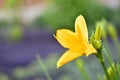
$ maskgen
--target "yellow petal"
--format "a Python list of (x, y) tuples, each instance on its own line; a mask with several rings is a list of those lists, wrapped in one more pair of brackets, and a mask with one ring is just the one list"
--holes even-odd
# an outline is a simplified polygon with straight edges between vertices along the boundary
[(89, 55), (97, 52), (96, 49), (91, 45), (93, 44), (89, 44), (85, 51), (86, 56), (90, 56)]
[(78, 50), (85, 49), (85, 47), (83, 43), (81, 42), (83, 41), (80, 41), (79, 37), (76, 33), (66, 29), (59, 29), (61, 30), (57, 30), (56, 37), (56, 38), (60, 43), (63, 47), (68, 48), (74, 50)]
[(84, 42), (86, 44), (88, 44), (88, 33), (86, 23), (84, 17), (81, 15), (77, 17), (75, 23), (75, 30), (76, 32), (79, 36), (83, 43)]
[(84, 51), (79, 52), (70, 50), (66, 51), (58, 61), (57, 64), (57, 68), (58, 68), (73, 60), (76, 59), (76, 58), (81, 56), (84, 55)]

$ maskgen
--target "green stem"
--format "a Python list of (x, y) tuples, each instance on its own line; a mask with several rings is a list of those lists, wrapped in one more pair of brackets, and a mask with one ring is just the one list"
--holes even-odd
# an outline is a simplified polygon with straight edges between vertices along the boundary
[(116, 66), (117, 66), (117, 67), (118, 79), (120, 79), (120, 66), (118, 62)]
[(101, 47), (101, 48), (97, 50), (97, 55), (96, 55), (100, 62), (102, 66), (106, 76), (107, 80), (110, 80), (110, 77), (107, 71), (107, 68), (104, 62), (104, 58), (102, 54), (103, 47)]
[(104, 47), (103, 50), (109, 63), (113, 71), (115, 78), (115, 80), (118, 80), (116, 71), (113, 66), (112, 63), (112, 59), (109, 55), (108, 53), (107, 55), (107, 52)]
[(109, 73), (108, 75), (107, 69), (105, 65), (104, 61), (100, 61), (101, 64), (106, 75), (107, 79), (108, 80), (110, 80)]
[(107, 38), (104, 38), (103, 41), (103, 43), (109, 54), (111, 54), (110, 50), (110, 46), (108, 41)]
[(119, 39), (113, 39), (113, 41), (115, 45), (116, 50), (118, 54), (118, 57), (120, 57), (120, 48), (119, 50), (120, 46)]

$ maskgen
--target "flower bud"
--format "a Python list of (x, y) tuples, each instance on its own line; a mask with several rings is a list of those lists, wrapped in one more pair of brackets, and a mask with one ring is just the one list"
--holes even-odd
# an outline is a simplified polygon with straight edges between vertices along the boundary
[(96, 25), (97, 27), (99, 25), (101, 28), (101, 36), (102, 38), (106, 38), (107, 36), (106, 30), (107, 22), (104, 18), (102, 20), (97, 22)]
[[(112, 70), (112, 67), (109, 67), (108, 66), (107, 71), (109, 75), (111, 80), (114, 80), (115, 75), (116, 71), (116, 68), (114, 64), (112, 64), (113, 68)], [(106, 80), (106, 77), (104, 75), (104, 79)], [(113, 70), (114, 68), (115, 72)]]
[(96, 40), (100, 40), (101, 39), (102, 31), (100, 26), (102, 25), (98, 24), (97, 25), (97, 26), (95, 34), (95, 38)]
[(96, 49), (100, 49), (102, 45), (101, 40), (98, 41), (97, 39), (96, 41), (94, 37), (91, 37), (90, 42), (94, 47)]
[(117, 39), (117, 30), (116, 30), (114, 25), (110, 23), (108, 25), (108, 32), (111, 38), (113, 39)]

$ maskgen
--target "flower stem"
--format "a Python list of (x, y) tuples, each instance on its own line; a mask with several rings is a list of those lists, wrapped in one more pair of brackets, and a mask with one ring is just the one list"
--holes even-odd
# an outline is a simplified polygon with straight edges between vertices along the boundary
[(102, 66), (106, 76), (107, 80), (110, 80), (110, 77), (107, 71), (107, 68), (104, 62), (104, 58), (102, 54), (103, 47), (101, 47), (101, 48), (96, 51), (98, 51), (97, 55), (96, 55), (100, 62)]
[(113, 66), (112, 63), (113, 61), (109, 54), (107, 52), (105, 48), (103, 48), (103, 50), (109, 63), (111, 68), (112, 68), (114, 74), (113, 75), (115, 76), (115, 80), (118, 80), (117, 76), (116, 71)]
[(114, 39), (113, 41), (115, 45), (116, 50), (118, 54), (118, 58), (120, 61), (119, 56), (120, 58), (120, 48), (119, 50), (120, 46), (119, 39)]
[(105, 65), (104, 61), (100, 61), (101, 64), (106, 75), (107, 79), (108, 80), (110, 80), (109, 73), (108, 75), (107, 69)]

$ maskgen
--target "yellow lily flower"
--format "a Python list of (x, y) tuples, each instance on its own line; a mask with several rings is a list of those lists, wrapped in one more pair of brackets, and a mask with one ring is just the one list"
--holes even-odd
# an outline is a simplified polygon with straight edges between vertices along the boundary
[(58, 41), (63, 47), (68, 49), (62, 56), (58, 61), (57, 64), (57, 68), (58, 68), (71, 61), (83, 55), (86, 55), (87, 56), (93, 53), (96, 53), (96, 49), (92, 46), (93, 45), (89, 43), (88, 38), (88, 33), (86, 23), (83, 16), (81, 15), (77, 17), (75, 23), (75, 32), (71, 32), (73, 31), (67, 29), (63, 29), (57, 30), (56, 35), (55, 37)]

